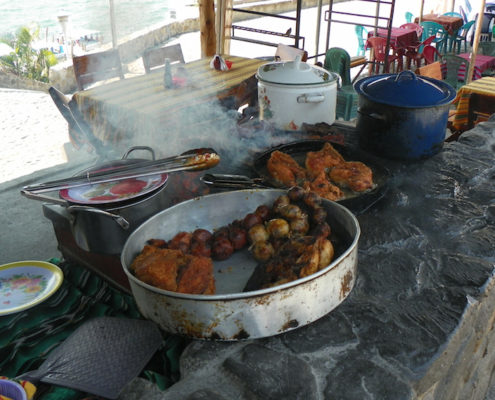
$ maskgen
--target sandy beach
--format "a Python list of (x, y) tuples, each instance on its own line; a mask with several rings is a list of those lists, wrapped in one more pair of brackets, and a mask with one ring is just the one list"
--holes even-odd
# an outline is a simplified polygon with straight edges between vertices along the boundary
[(67, 123), (55, 106), (49, 94), (37, 91), (15, 90), (0, 88), (0, 107), (2, 117), (0, 119), (0, 142), (2, 146), (2, 154), (0, 164), (0, 184), (17, 178), (31, 174), (37, 171), (67, 162), (67, 156), (64, 150), (64, 144), (69, 142)]

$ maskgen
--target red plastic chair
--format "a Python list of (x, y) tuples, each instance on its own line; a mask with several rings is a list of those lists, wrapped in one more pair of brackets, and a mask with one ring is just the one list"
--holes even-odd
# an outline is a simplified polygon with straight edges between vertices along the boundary
[[(390, 50), (392, 50), (392, 54), (386, 54), (386, 49), (387, 39), (380, 37), (369, 37), (366, 43), (366, 49), (371, 48), (373, 49), (373, 57), (371, 61), (375, 66), (375, 73), (378, 74), (379, 72), (380, 65), (383, 65), (384, 72), (388, 72), (391, 65), (394, 66), (396, 61), (398, 65), (397, 70), (402, 70), (402, 57), (397, 54), (395, 49), (390, 43)], [(384, 64), (386, 59), (387, 65)]]
[(418, 24), (414, 23), (405, 23), (400, 26), (400, 28), (411, 29), (417, 30), (416, 31), (418, 38), (422, 38), (421, 37), (423, 30), (422, 26)]
[(418, 69), (419, 68), (424, 57), (424, 48), (430, 45), (435, 40), (435, 36), (430, 36), (422, 42), (414, 46), (409, 46), (407, 50), (405, 56), (406, 54), (407, 69), (410, 69), (413, 61)]
[(427, 45), (423, 48), (423, 52), (422, 52), (425, 63), (427, 65), (434, 63), (436, 59), (438, 59), (442, 57), (441, 55), (435, 47), (431, 45)]

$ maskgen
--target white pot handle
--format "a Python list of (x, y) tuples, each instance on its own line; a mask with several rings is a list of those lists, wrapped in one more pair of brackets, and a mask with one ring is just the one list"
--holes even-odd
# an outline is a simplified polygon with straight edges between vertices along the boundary
[(320, 103), (324, 101), (325, 100), (325, 96), (321, 94), (307, 95), (309, 94), (304, 94), (297, 97), (297, 102), (300, 103)]

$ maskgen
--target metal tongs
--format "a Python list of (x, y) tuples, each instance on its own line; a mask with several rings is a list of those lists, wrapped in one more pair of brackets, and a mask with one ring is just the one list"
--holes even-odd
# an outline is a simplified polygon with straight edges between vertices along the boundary
[(253, 188), (273, 188), (268, 184), (261, 178), (250, 178), (246, 176), (240, 175), (216, 174), (205, 174), (199, 179), (204, 183), (213, 187), (220, 188), (232, 189)]
[(23, 187), (20, 193), (28, 197), (41, 193), (61, 190), (93, 184), (97, 184), (147, 176), (182, 171), (198, 171), (208, 169), (217, 165), (220, 160), (220, 158), (214, 150), (209, 148), (200, 148), (186, 151), (180, 155), (157, 160), (153, 160), (138, 162), (128, 165), (117, 166), (107, 170), (91, 172), (87, 172), (83, 175), (46, 182)]

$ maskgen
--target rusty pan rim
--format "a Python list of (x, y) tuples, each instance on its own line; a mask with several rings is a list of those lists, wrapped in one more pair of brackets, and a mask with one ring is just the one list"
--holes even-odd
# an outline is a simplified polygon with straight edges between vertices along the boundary
[[(332, 203), (334, 207), (339, 208), (349, 216), (357, 230), (351, 243), (345, 251), (325, 268), (313, 274), (275, 287), (246, 292), (223, 294), (206, 295), (202, 294), (187, 294), (164, 290), (145, 283), (138, 279), (130, 272), (124, 257), (128, 245), (132, 240), (133, 236), (139, 232), (140, 228), (154, 219), (158, 219), (164, 213), (169, 213), (171, 209), (180, 207), (184, 204), (198, 201), (203, 197), (211, 197), (222, 196), (226, 193), (215, 193), (193, 198), (183, 202), (179, 203), (156, 214), (147, 220), (128, 237), (121, 254), (121, 264), (123, 269), (129, 280), (138, 285), (157, 294), (165, 295), (165, 296), (194, 301), (230, 301), (247, 299), (287, 290), (295, 286), (298, 286), (324, 275), (337, 266), (351, 253), (358, 244), (361, 232), (360, 226), (358, 221), (354, 214), (346, 207), (336, 202), (325, 199), (321, 199), (325, 202)], [(251, 193), (263, 191), (272, 192), (286, 193), (286, 190), (280, 189), (244, 189), (231, 192), (240, 192)]]

